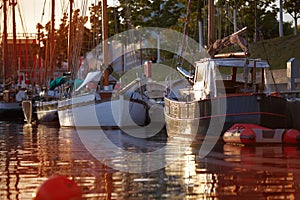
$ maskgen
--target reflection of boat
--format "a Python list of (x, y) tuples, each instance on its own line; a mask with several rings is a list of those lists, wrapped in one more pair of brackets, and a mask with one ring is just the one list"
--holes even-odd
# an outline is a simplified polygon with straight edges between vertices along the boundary
[(298, 144), (300, 141), (300, 131), (293, 129), (285, 130), (287, 129), (271, 129), (260, 126), (253, 124), (235, 124), (228, 130), (224, 133), (223, 140), (227, 143), (234, 143), (251, 145), (258, 144), (275, 143), (279, 143)]

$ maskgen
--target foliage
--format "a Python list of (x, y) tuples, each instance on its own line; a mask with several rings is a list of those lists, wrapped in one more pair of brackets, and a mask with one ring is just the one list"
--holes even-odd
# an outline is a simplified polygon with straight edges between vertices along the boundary
[[(188, 1), (184, 0), (119, 0), (119, 4), (114, 7), (108, 7), (108, 15), (109, 37), (130, 29), (141, 27), (150, 27), (171, 28), (182, 33), (187, 14), (186, 6)], [(237, 10), (237, 25), (238, 29), (248, 26), (247, 36), (249, 41), (253, 40), (256, 35), (258, 40), (278, 37), (278, 27), (277, 14), (279, 10), (276, 6), (275, 0), (239, 0), (217, 0), (215, 3), (215, 39), (225, 37), (233, 32), (233, 9)], [(75, 44), (81, 47), (75, 51), (77, 55), (84, 55), (96, 46), (102, 42), (102, 14), (101, 1), (96, 4), (91, 4), (89, 9), (90, 15), (89, 21), (90, 23), (90, 28), (83, 27), (87, 21), (86, 17), (79, 16), (79, 10), (75, 10), (73, 14), (73, 20), (75, 33), (74, 37), (77, 38)], [(198, 41), (199, 37), (199, 21), (203, 21), (203, 35), (205, 40), (207, 29), (207, 0), (196, 0), (191, 1), (190, 18), (188, 25), (188, 36)], [(68, 42), (69, 22), (68, 15), (65, 13), (62, 18), (59, 27), (55, 33), (55, 56), (58, 66), (63, 61), (67, 61), (67, 50)], [(37, 24), (38, 37), (42, 46), (39, 53), (45, 60), (48, 37), (50, 30), (50, 21), (45, 25)], [(284, 0), (284, 9), (289, 13), (296, 13), (296, 17), (300, 17), (300, 0)], [(284, 31), (285, 35), (292, 34), (291, 23), (283, 23)], [(79, 41), (84, 42), (79, 45)], [(254, 25), (256, 20), (257, 26)]]
[(298, 27), (297, 23), (297, 19), (299, 19), (300, 17), (300, 1), (298, 0), (285, 0), (283, 4), (283, 7), (286, 11), (288, 13), (293, 17), (295, 25), (294, 23), (294, 34), (297, 35), (297, 27)]

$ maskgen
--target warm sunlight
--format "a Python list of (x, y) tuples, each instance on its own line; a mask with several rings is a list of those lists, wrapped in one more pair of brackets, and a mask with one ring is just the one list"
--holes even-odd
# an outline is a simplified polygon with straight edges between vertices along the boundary
[[(16, 11), (16, 15), (17, 33), (36, 33), (36, 23), (46, 24), (50, 20), (51, 16), (51, 0), (16, 0), (17, 2)], [(61, 17), (64, 12), (69, 12), (69, 0), (55, 0), (55, 9), (56, 27), (59, 25)], [(81, 10), (82, 15), (89, 15), (88, 7), (93, 3), (96, 4), (99, 0), (74, 0), (74, 8), (77, 8)], [(12, 9), (10, 5), (8, 8), (8, 33), (12, 33)], [(112, 6), (117, 4), (118, 0), (107, 0), (108, 5)], [(1, 18), (2, 20), (2, 15)]]

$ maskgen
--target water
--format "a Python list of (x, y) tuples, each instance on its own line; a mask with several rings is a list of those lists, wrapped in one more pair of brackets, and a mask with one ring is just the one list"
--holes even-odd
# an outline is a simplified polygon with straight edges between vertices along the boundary
[[(134, 140), (117, 130), (110, 130), (106, 132), (107, 137), (114, 144), (119, 147), (119, 150), (104, 144), (103, 138), (93, 139), (98, 144), (97, 152), (102, 160), (98, 160), (86, 148), (79, 133), (75, 129), (63, 128), (40, 125), (34, 127), (12, 122), (0, 122), (0, 199), (32, 199), (41, 183), (54, 175), (65, 175), (74, 180), (82, 189), (84, 199), (128, 199), (132, 200), (149, 199), (235, 199), (300, 199), (300, 152), (298, 146), (284, 146), (280, 145), (272, 146), (246, 147), (223, 144), (220, 140), (210, 154), (202, 159), (198, 155), (201, 141), (194, 143), (187, 148), (180, 148), (185, 146), (184, 141), (177, 140), (169, 140), (161, 135), (154, 140), (138, 139)], [(171, 141), (172, 145), (168, 149), (159, 154), (152, 153), (167, 146)], [(151, 172), (152, 167), (162, 164), (166, 167)], [(177, 154), (179, 147), (182, 151), (181, 157)], [(131, 173), (127, 171), (141, 171), (145, 171), (141, 173)], [(147, 156), (134, 157), (137, 153)], [(121, 171), (118, 167), (125, 170)]]

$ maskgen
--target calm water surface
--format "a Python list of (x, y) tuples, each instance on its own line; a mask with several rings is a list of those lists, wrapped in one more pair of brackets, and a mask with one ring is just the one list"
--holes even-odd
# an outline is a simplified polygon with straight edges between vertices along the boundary
[[(179, 156), (175, 154), (182, 145), (182, 141), (178, 140), (173, 141), (172, 151), (165, 151), (158, 160), (165, 163), (165, 167), (152, 172), (134, 173), (118, 170), (112, 166), (127, 167), (134, 171), (138, 168), (144, 168), (147, 172), (148, 166), (156, 164), (157, 159), (150, 156), (140, 162), (136, 159), (106, 146), (102, 148), (101, 141), (98, 145), (98, 153), (102, 155), (103, 160), (96, 159), (86, 148), (75, 129), (63, 128), (41, 125), (34, 127), (13, 122), (0, 122), (0, 199), (32, 199), (39, 185), (53, 175), (65, 175), (74, 180), (81, 188), (85, 199), (128, 199), (132, 200), (149, 199), (252, 199), (300, 199), (300, 149), (296, 146), (271, 146), (249, 147), (235, 146), (224, 144), (220, 141), (209, 155), (202, 159), (198, 156), (200, 141), (193, 144)], [(154, 140), (139, 139), (134, 140), (117, 130), (108, 130), (107, 134), (109, 139), (123, 151), (138, 153), (152, 152), (167, 145), (171, 141), (160, 135)]]

